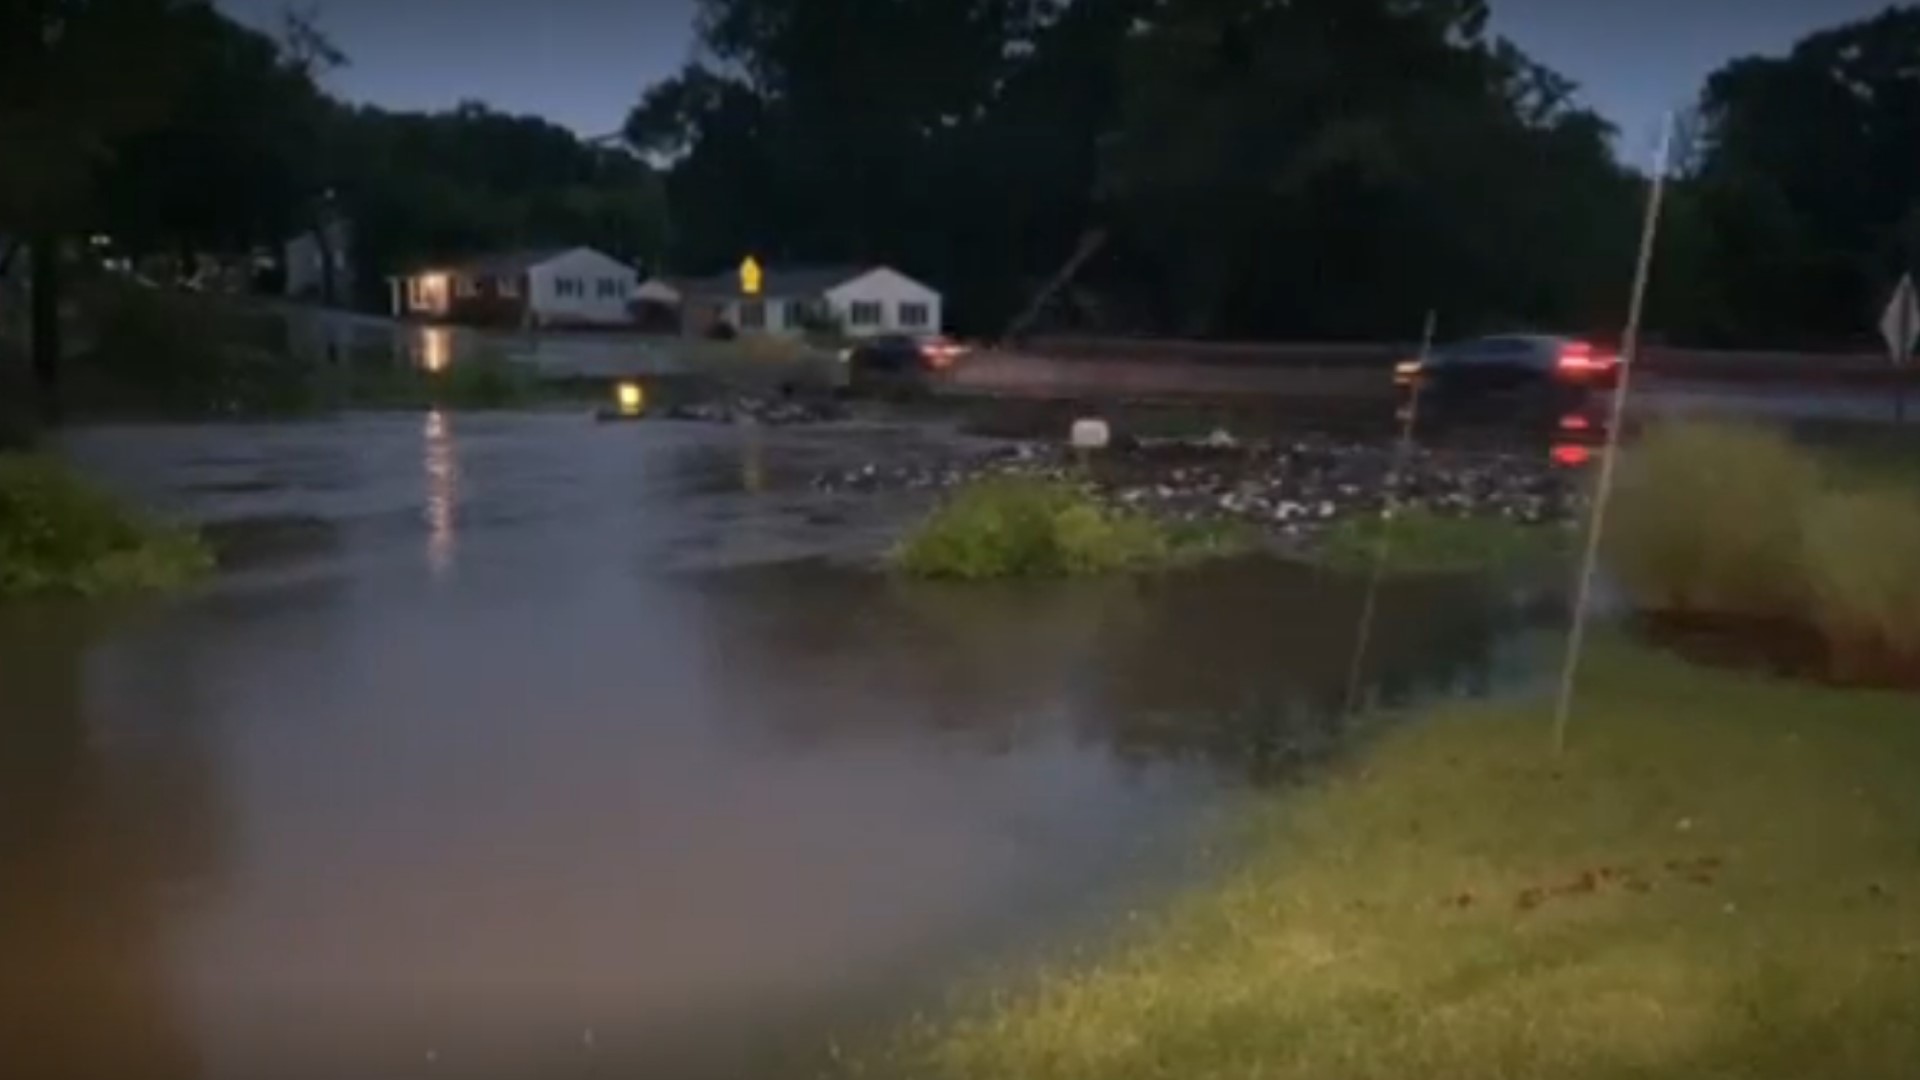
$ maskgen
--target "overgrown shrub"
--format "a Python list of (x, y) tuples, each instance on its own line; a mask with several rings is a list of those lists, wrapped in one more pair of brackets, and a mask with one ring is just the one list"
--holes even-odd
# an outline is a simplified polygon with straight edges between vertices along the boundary
[(967, 580), (1067, 576), (1151, 568), (1165, 563), (1175, 554), (1166, 530), (1148, 518), (1103, 507), (1095, 498), (1067, 485), (1012, 478), (979, 481), (962, 489), (934, 514), (900, 547), (896, 558), (901, 568), (914, 576)]
[(1826, 644), (1834, 675), (1847, 679), (1920, 679), (1920, 499), (1899, 490), (1827, 494), (1811, 502), (1805, 521), (1806, 553), (1805, 565), (1811, 617)]
[(0, 455), (0, 597), (58, 593), (85, 595), (173, 588), (189, 581), (212, 568), (211, 554), (196, 533), (152, 522), (130, 511), (50, 459), (24, 455)]
[(1776, 617), (1799, 615), (1806, 604), (1802, 523), (1821, 482), (1816, 464), (1783, 436), (1762, 429), (1716, 422), (1669, 423), (1651, 429), (1625, 456), (1606, 531), (1610, 567), (1636, 607), (1646, 612)]

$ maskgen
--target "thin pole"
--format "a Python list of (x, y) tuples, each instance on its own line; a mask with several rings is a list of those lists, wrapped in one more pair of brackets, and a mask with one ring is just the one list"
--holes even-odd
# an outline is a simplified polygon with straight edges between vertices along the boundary
[[(1424, 379), (1417, 376), (1413, 381), (1411, 394), (1390, 469), (1387, 493), (1382, 505), (1380, 535), (1365, 596), (1348, 677), (1345, 710), (1349, 716), (1357, 712), (1361, 679), (1370, 641), (1384, 567), (1391, 550), (1391, 533), (1398, 514), (1399, 495), (1405, 463), (1412, 450)], [(1430, 309), (1426, 316), (1418, 359), (1422, 372), (1430, 355), (1437, 328), (1437, 312)]]
[(1575, 685), (1585, 644), (1587, 617), (1592, 597), (1593, 580), (1609, 501), (1613, 489), (1626, 404), (1637, 359), (1646, 291), (1664, 196), (1674, 125), (1673, 115), (1669, 112), (1662, 125), (1651, 191), (1646, 209), (1623, 346), (1619, 379), (1611, 406), (1609, 427), (1588, 528), (1554, 719), (1553, 742), (1555, 755), (1564, 753)]

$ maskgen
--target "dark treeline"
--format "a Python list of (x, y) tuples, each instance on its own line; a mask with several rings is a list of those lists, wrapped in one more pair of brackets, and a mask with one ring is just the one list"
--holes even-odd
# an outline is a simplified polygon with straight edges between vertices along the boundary
[[(0, 0), (0, 260), (24, 250), (74, 251), (83, 237), (105, 232), (129, 255), (235, 253), (270, 246), (337, 216), (354, 225), (360, 303), (378, 302), (383, 275), (415, 262), (519, 245), (585, 243), (674, 272), (711, 273), (752, 252), (773, 263), (885, 260), (946, 289), (956, 330), (996, 335), (1090, 235), (1105, 240), (1047, 318), (1093, 330), (1246, 338), (1405, 338), (1433, 306), (1455, 332), (1519, 324), (1602, 330), (1622, 320), (1645, 178), (1615, 158), (1608, 123), (1581, 105), (1576, 87), (1488, 32), (1485, 0), (699, 0), (696, 60), (641, 96), (617, 146), (475, 104), (432, 115), (344, 105), (319, 88), (342, 57), (310, 22), (292, 16), (273, 34), (239, 26), (198, 0)], [(1696, 344), (1813, 345), (1862, 339), (1891, 283), (1920, 253), (1920, 11), (1906, 7), (1808, 37), (1784, 57), (1734, 59), (1709, 79), (1685, 123), (1649, 318), (1654, 332)], [(41, 304), (58, 298), (60, 259), (33, 259)]]
[[(955, 318), (972, 330), (992, 333), (1092, 230), (1108, 238), (1065, 311), (1105, 329), (1208, 336), (1297, 338), (1407, 336), (1433, 306), (1457, 329), (1523, 324), (1583, 328), (1620, 324), (1645, 181), (1611, 154), (1609, 125), (1581, 106), (1572, 84), (1488, 33), (1483, 0), (923, 0), (700, 0), (699, 59), (645, 96), (626, 127), (635, 146), (675, 158), (669, 184), (678, 259), (711, 266), (752, 248), (778, 257), (895, 260), (948, 288)], [(1680, 128), (1679, 170), (1649, 318), (1657, 333), (1698, 344), (1830, 344), (1862, 336), (1920, 239), (1920, 9), (1909, 7), (1810, 37), (1784, 58), (1734, 60), (1713, 76)]]

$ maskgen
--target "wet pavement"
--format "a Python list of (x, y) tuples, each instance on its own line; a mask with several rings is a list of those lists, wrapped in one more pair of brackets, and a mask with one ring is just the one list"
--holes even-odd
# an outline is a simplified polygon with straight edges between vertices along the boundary
[[(1248, 786), (1286, 780), (1344, 746), (1350, 643), (1365, 584), (1270, 562), (1227, 563), (1168, 577), (1011, 588), (914, 585), (874, 571), (873, 558), (931, 495), (820, 493), (811, 478), (858, 462), (936, 460), (965, 442), (939, 428), (831, 425), (777, 431), (692, 424), (607, 424), (550, 415), (362, 417), (314, 424), (93, 429), (63, 447), (97, 477), (211, 526), (231, 569), (191, 596), (123, 608), (41, 607), (0, 611), (0, 1075), (22, 1078), (810, 1076), (829, 1042), (888, 1020), (990, 958), (1014, 958), (1109, 904), (1174, 877), (1212, 809)], [(1388, 588), (1362, 687), (1375, 703), (1487, 692), (1529, 675), (1539, 658), (1514, 599), (1484, 584), (1428, 580)]]

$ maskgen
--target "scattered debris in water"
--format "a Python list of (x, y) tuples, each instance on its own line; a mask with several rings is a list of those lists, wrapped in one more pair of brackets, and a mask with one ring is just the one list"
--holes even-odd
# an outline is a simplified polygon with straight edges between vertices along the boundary
[(1400, 506), (1444, 516), (1502, 518), (1524, 524), (1550, 524), (1574, 519), (1583, 499), (1576, 475), (1557, 467), (1547, 454), (1414, 449), (1401, 461), (1391, 445), (1317, 438), (1280, 442), (1239, 441), (1218, 432), (1204, 440), (1116, 441), (1115, 448), (1092, 457), (1084, 470), (1072, 449), (1029, 442), (944, 462), (872, 463), (816, 476), (815, 489), (829, 492), (940, 491), (980, 477), (1015, 476), (1087, 483), (1111, 502), (1173, 521), (1229, 521), (1256, 526), (1277, 540), (1309, 537), (1342, 518), (1381, 512), (1397, 471)]
[(726, 424), (757, 424), (765, 426), (787, 426), (838, 421), (848, 418), (848, 411), (838, 402), (830, 399), (783, 395), (776, 397), (739, 396), (673, 405), (663, 410), (661, 414), (670, 419)]

